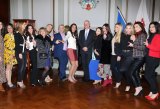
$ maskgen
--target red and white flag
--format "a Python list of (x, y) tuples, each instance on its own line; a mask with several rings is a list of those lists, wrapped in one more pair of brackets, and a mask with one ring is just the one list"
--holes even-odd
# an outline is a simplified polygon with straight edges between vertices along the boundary
[(148, 15), (146, 4), (146, 0), (141, 0), (140, 7), (139, 5), (138, 13), (136, 19), (136, 21), (141, 21), (144, 25), (147, 33), (148, 31), (150, 21)]

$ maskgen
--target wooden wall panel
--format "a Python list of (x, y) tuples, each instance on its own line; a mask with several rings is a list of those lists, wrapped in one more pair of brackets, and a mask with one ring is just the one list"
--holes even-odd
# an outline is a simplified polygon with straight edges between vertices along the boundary
[(0, 20), (5, 24), (9, 23), (10, 21), (10, 0), (0, 0)]

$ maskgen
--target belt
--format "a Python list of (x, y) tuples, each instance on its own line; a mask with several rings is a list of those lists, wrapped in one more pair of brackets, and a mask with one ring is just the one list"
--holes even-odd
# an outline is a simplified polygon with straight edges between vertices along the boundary
[(132, 50), (121, 50), (126, 53), (127, 52), (132, 52)]

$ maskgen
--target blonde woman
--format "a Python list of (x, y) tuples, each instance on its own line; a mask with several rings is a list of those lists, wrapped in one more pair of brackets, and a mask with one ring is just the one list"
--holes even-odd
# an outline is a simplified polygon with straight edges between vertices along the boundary
[(13, 32), (14, 32), (13, 26), (12, 24), (8, 24), (7, 27), (7, 33), (4, 38), (4, 62), (6, 66), (6, 70), (7, 86), (10, 88), (15, 88), (15, 85), (13, 85), (11, 80), (12, 74), (12, 69), (13, 65), (17, 64), (17, 61), (15, 55), (15, 43), (14, 36)]
[[(48, 74), (49, 69), (51, 65), (50, 54), (50, 50), (51, 44), (50, 46), (50, 41), (47, 37), (47, 33), (46, 28), (42, 27), (39, 29), (39, 33), (41, 33), (36, 37), (37, 51), (37, 67), (39, 70), (40, 72), (40, 69), (43, 69), (41, 76), (39, 78), (40, 85), (46, 85), (45, 79)], [(40, 73), (39, 71), (38, 73)]]
[(121, 58), (122, 56), (121, 63), (120, 72), (123, 73), (126, 79), (126, 86), (127, 84), (125, 91), (129, 91), (130, 89), (130, 87), (132, 80), (130, 77), (129, 69), (131, 66), (133, 59), (133, 55), (132, 57), (133, 53), (133, 48), (128, 46), (130, 41), (132, 44), (133, 40), (132, 42), (131, 37), (134, 33), (134, 28), (132, 23), (127, 23), (125, 30), (125, 36), (123, 35), (121, 39), (122, 39), (120, 44), (121, 44), (122, 51)]
[(126, 34), (122, 33), (122, 29), (123, 29), (121, 24), (120, 23), (116, 23), (115, 26), (115, 30), (114, 28), (115, 32), (115, 35), (112, 40), (112, 51), (111, 64), (111, 68), (113, 75), (114, 73), (116, 84), (115, 88), (118, 88), (121, 84), (121, 80), (122, 76), (119, 70), (120, 64), (119, 64), (121, 60), (121, 53), (122, 51), (120, 43), (121, 43), (121, 37)]

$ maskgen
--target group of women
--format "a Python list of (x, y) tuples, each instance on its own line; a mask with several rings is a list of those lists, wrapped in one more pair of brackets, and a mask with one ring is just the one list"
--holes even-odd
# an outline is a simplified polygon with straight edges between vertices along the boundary
[[(156, 74), (155, 69), (159, 66), (160, 58), (160, 24), (157, 22), (150, 22), (148, 36), (146, 31), (142, 22), (136, 22), (133, 24), (128, 22), (124, 30), (120, 23), (116, 23), (114, 30), (115, 34), (112, 35), (109, 24), (105, 24), (101, 27), (96, 28), (94, 39), (93, 52), (95, 56), (96, 60), (99, 60), (99, 68), (97, 71), (97, 75), (104, 79), (102, 86), (104, 87), (112, 83), (112, 74), (114, 75), (116, 84), (114, 88), (118, 88), (121, 84), (122, 79), (124, 74), (126, 86), (125, 91), (129, 91), (132, 84), (135, 88), (134, 96), (142, 95), (143, 91), (143, 86), (142, 88), (139, 72), (141, 67), (145, 64), (145, 77), (148, 82), (150, 86), (150, 93), (144, 97), (148, 100), (154, 100), (159, 97), (158, 88), (156, 78)], [(16, 32), (12, 24), (8, 24), (6, 27), (6, 33), (4, 30), (4, 26), (2, 22), (0, 22), (0, 91), (4, 91), (2, 84), (3, 83), (7, 82), (7, 86), (10, 88), (15, 88), (11, 78), (13, 65), (18, 64), (18, 74), (17, 85), (22, 88), (26, 87), (23, 82), (25, 74), (27, 61), (26, 56), (27, 51), (29, 52), (32, 68), (30, 75), (30, 83), (34, 86), (38, 84), (44, 85), (49, 70), (51, 66), (51, 53), (52, 43), (51, 43), (54, 39), (54, 37), (49, 35), (53, 28), (54, 27), (50, 24), (45, 28), (43, 27), (39, 29), (38, 34), (32, 25), (23, 23), (16, 26)], [(67, 50), (67, 54), (71, 64), (69, 71), (69, 75), (68, 80), (73, 83), (77, 81), (74, 76), (78, 66), (78, 58), (76, 54), (78, 39), (77, 26), (74, 22), (70, 27), (68, 31), (63, 38), (63, 40), (56, 40), (55, 44), (63, 43), (63, 44), (68, 46)], [(93, 84), (101, 83), (101, 80), (95, 80)]]
[[(157, 99), (159, 95), (158, 91), (158, 87), (156, 77), (156, 69), (159, 65), (160, 59), (160, 24), (157, 22), (151, 22), (149, 26), (149, 29), (148, 36), (146, 30), (145, 32), (144, 24), (141, 22), (136, 22), (133, 24), (128, 22), (123, 32), (123, 26), (119, 23), (115, 23), (115, 30), (114, 28), (115, 33), (113, 37), (110, 31), (109, 26), (108, 24), (104, 24), (101, 29), (99, 26), (96, 30), (96, 36), (97, 36), (94, 47), (94, 53), (96, 57), (96, 59), (101, 61), (100, 62), (99, 67), (97, 72), (97, 76), (105, 74), (104, 76), (99, 76), (103, 78), (104, 78), (104, 82), (103, 82), (102, 86), (107, 86), (108, 84), (112, 84), (112, 73), (113, 73), (116, 84), (114, 88), (118, 88), (120, 87), (123, 76), (124, 76), (126, 82), (126, 87), (125, 91), (129, 91), (131, 86), (135, 86), (135, 91), (134, 96), (138, 96), (143, 94), (143, 88), (141, 83), (140, 74), (140, 70), (144, 65), (145, 63), (145, 77), (148, 82), (150, 86), (150, 94), (144, 97), (148, 100), (153, 100)], [(96, 78), (93, 84), (101, 83), (101, 80), (96, 80)], [(106, 66), (110, 65), (110, 67)], [(108, 46), (107, 44), (108, 41)], [(108, 59), (108, 64), (107, 62)]]
[[(0, 91), (5, 91), (2, 85), (2, 83), (3, 83), (7, 82), (6, 86), (9, 88), (13, 88), (17, 87), (12, 83), (12, 69), (14, 65), (18, 64), (18, 69), (17, 86), (21, 88), (25, 88), (26, 87), (23, 81), (26, 74), (26, 65), (28, 60), (27, 59), (27, 52), (29, 52), (29, 55), (32, 67), (30, 74), (30, 84), (33, 86), (37, 85), (39, 82), (42, 86), (48, 74), (47, 73), (51, 65), (50, 51), (51, 45), (50, 43), (53, 38), (49, 36), (49, 34), (52, 30), (52, 26), (51, 24), (47, 25), (47, 29), (43, 27), (39, 29), (38, 34), (37, 36), (37, 33), (32, 25), (24, 23), (18, 23), (14, 28), (12, 24), (8, 24), (6, 27), (6, 31), (2, 22), (0, 22), (0, 39), (1, 37), (0, 43), (1, 47), (0, 58), (0, 67), (1, 65), (0, 72)], [(42, 72), (40, 73), (37, 72)]]

